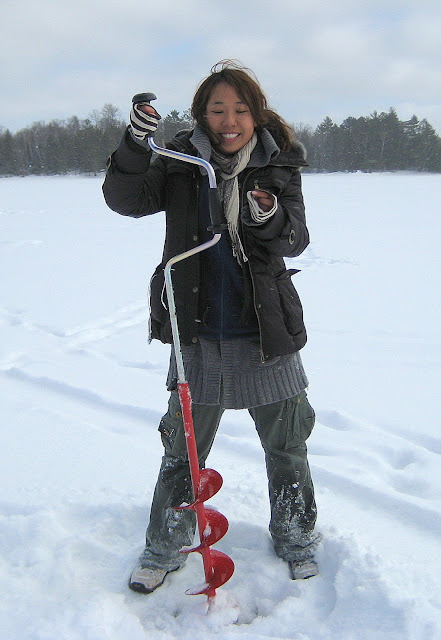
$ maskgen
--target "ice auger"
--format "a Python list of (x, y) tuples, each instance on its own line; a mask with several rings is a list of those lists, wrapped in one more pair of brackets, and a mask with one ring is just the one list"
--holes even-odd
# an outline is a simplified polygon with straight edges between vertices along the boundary
[[(165, 281), (177, 368), (178, 382), (178, 390), (182, 412), (193, 491), (193, 503), (176, 507), (177, 510), (192, 510), (196, 512), (200, 543), (193, 547), (181, 549), (182, 553), (199, 552), (202, 556), (206, 582), (198, 588), (187, 590), (188, 595), (206, 594), (209, 599), (215, 597), (215, 590), (229, 580), (234, 571), (234, 564), (231, 558), (226, 554), (210, 548), (224, 536), (228, 529), (228, 522), (226, 517), (214, 509), (203, 504), (218, 492), (222, 485), (222, 476), (213, 469), (200, 469), (192, 413), (192, 403), (189, 385), (186, 379), (181, 348), (172, 280), (172, 268), (178, 262), (214, 246), (220, 239), (225, 226), (222, 222), (223, 216), (217, 188), (215, 173), (211, 164), (203, 159), (172, 150), (158, 147), (150, 136), (148, 140), (151, 149), (156, 153), (201, 166), (207, 171), (209, 183), (209, 199), (211, 222), (210, 229), (213, 233), (213, 239), (170, 259), (164, 269)], [(156, 97), (152, 92), (134, 95), (133, 102), (139, 104), (148, 104)]]

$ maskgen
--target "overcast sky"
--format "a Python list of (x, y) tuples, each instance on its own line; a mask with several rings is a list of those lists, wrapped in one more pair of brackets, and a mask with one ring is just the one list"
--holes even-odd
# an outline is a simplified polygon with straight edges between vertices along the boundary
[(222, 58), (236, 58), (255, 71), (273, 107), (290, 122), (317, 125), (327, 114), (338, 124), (348, 116), (361, 116), (395, 107), (401, 120), (415, 115), (426, 118), (441, 134), (441, 0), (302, 0), (96, 0), (33, 0), (26, 4), (11, 0), (2, 0), (0, 7), (0, 125), (14, 132), (39, 120), (65, 119), (73, 115), (83, 118), (106, 103), (112, 103), (120, 109), (123, 117), (128, 114), (132, 94), (152, 90), (159, 97), (155, 105), (161, 114), (188, 108), (197, 85), (209, 72), (212, 65)]

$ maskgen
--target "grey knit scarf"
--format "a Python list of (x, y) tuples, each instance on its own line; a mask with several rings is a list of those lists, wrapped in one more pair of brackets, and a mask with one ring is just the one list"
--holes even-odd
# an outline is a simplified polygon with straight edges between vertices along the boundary
[(240, 264), (247, 261), (243, 246), (240, 239), (238, 228), (239, 213), (240, 209), (239, 194), (238, 176), (248, 164), (250, 159), (251, 154), (257, 143), (257, 135), (254, 133), (250, 141), (232, 156), (228, 156), (213, 148), (211, 154), (211, 158), (221, 169), (220, 180), (218, 186), (219, 194), (223, 207), (224, 213), (227, 223), (232, 245), (233, 254)]

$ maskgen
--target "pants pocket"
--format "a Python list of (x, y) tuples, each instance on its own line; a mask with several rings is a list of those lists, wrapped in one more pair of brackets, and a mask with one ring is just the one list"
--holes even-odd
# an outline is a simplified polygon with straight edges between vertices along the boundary
[(175, 431), (164, 419), (161, 419), (158, 429), (160, 433), (162, 443), (166, 452), (166, 453), (170, 454), (172, 450), (173, 446)]
[(304, 444), (311, 434), (315, 423), (315, 413), (307, 398), (307, 392), (303, 391), (293, 398), (290, 404), (290, 415), (288, 420), (287, 429), (286, 448), (297, 447)]
[[(185, 438), (183, 432), (183, 425), (181, 408), (178, 393), (173, 391), (170, 396), (167, 413), (161, 418), (158, 429), (166, 454), (173, 455), (177, 457), (185, 457), (186, 453)], [(181, 445), (182, 439), (184, 443), (184, 449)]]

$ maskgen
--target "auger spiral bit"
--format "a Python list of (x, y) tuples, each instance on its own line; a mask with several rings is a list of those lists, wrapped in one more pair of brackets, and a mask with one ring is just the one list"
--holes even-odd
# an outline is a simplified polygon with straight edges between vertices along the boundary
[(215, 590), (229, 580), (234, 571), (234, 564), (231, 558), (224, 553), (211, 549), (211, 546), (220, 540), (228, 530), (228, 520), (224, 515), (212, 508), (204, 506), (204, 502), (217, 493), (222, 485), (222, 479), (219, 473), (211, 469), (200, 470), (191, 409), (191, 396), (188, 382), (178, 382), (178, 389), (182, 411), (192, 483), (194, 499), (191, 504), (180, 506), (176, 510), (194, 510), (196, 514), (200, 541), (198, 545), (181, 549), (181, 553), (187, 553), (198, 552), (202, 555), (205, 575), (205, 584), (201, 587), (185, 592), (190, 595), (197, 595), (206, 594), (209, 599), (215, 597)]

